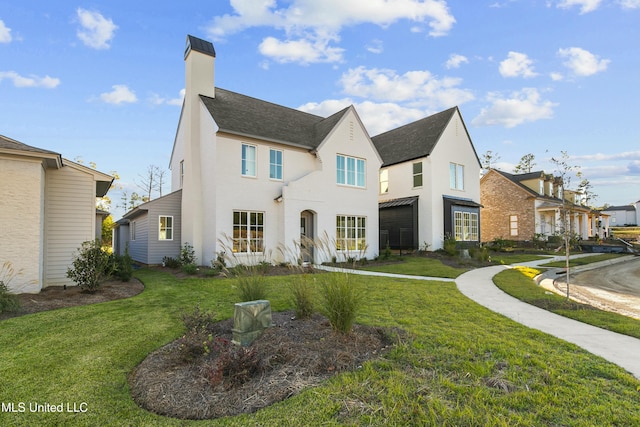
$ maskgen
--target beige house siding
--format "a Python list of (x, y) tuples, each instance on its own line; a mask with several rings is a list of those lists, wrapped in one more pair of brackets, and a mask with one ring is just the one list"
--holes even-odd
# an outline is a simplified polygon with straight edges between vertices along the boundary
[(46, 186), (45, 220), (45, 270), (44, 287), (49, 286), (74, 285), (72, 281), (66, 277), (67, 268), (71, 265), (74, 256), (83, 242), (95, 239), (95, 188), (96, 184), (92, 176), (73, 166), (66, 166), (60, 169), (47, 171)]
[[(496, 239), (502, 239), (523, 241), (533, 239), (535, 231), (535, 200), (523, 189), (497, 173), (490, 171), (481, 179), (480, 196), (481, 203), (484, 207), (481, 211), (481, 234), (483, 243)], [(517, 235), (511, 235), (511, 216), (517, 216)]]
[[(43, 282), (42, 259), (43, 253), (42, 246), (43, 222), (44, 172), (41, 159), (32, 159), (0, 158), (0, 237), (0, 268), (7, 260), (17, 275), (9, 282), (9, 288), (15, 293), (36, 293), (40, 291)], [(8, 277), (0, 277), (0, 280), (8, 280)]]

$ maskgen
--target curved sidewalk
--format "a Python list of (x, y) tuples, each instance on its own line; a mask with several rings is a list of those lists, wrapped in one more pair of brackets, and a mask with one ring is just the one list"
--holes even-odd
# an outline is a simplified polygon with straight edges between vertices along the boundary
[(640, 380), (640, 340), (632, 337), (620, 334), (582, 323), (527, 304), (507, 294), (494, 285), (492, 280), (493, 276), (509, 267), (505, 266), (495, 266), (472, 270), (463, 274), (456, 279), (456, 284), (458, 288), (464, 295), (489, 309), (512, 319), (526, 326), (536, 329), (577, 345), (588, 351), (622, 367)]

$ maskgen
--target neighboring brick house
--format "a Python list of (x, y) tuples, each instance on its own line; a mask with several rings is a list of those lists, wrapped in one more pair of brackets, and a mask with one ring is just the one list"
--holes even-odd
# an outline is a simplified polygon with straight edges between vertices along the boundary
[(578, 204), (578, 193), (566, 189), (562, 195), (562, 183), (560, 179), (540, 171), (522, 174), (512, 174), (491, 168), (480, 180), (480, 197), (482, 206), (481, 227), (482, 241), (486, 242), (498, 239), (504, 239), (520, 241), (531, 241), (537, 238), (545, 239), (550, 236), (560, 234), (562, 230), (561, 212), (563, 208), (563, 198), (570, 207), (570, 225), (572, 232), (585, 239), (596, 235), (601, 224), (601, 218), (588, 207)]
[[(51, 151), (30, 146), (0, 135), (0, 236), (0, 269), (7, 261), (16, 273), (9, 284), (9, 289), (16, 293), (37, 293), (44, 287), (51, 286), (74, 285), (66, 276), (67, 269), (71, 264), (77, 249), (86, 241), (92, 240), (101, 234), (102, 218), (108, 213), (96, 210), (96, 197), (103, 197), (110, 188), (113, 177), (93, 169), (62, 158), (60, 154)], [(1, 281), (9, 278), (0, 276)]]

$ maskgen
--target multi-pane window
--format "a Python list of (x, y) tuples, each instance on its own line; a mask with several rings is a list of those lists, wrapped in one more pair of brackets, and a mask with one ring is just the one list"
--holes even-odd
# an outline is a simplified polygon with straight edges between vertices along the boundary
[(510, 215), (510, 236), (518, 236), (518, 216), (516, 215)]
[(270, 149), (270, 171), (269, 175), (270, 179), (279, 180), (283, 180), (283, 151), (275, 149)]
[(450, 163), (450, 188), (458, 190), (464, 190), (464, 166), (459, 164), (454, 163)]
[(478, 214), (474, 212), (458, 211), (454, 211), (454, 223), (455, 241), (478, 241), (478, 232), (479, 228), (478, 219)]
[(366, 217), (358, 216), (338, 215), (336, 218), (336, 250), (356, 250), (363, 251), (366, 247)]
[(233, 252), (264, 252), (264, 213), (251, 211), (233, 211)]
[(244, 144), (242, 144), (242, 175), (245, 176), (256, 177), (256, 146)]
[(422, 162), (415, 162), (417, 163), (413, 163), (413, 186), (414, 188), (418, 187), (422, 187), (423, 183), (423, 173)]
[(389, 189), (388, 169), (386, 169), (380, 171), (380, 194), (388, 193)]
[(341, 155), (337, 155), (336, 159), (337, 181), (338, 184), (360, 187), (365, 187), (365, 160), (357, 158)]
[(173, 216), (159, 216), (159, 240), (173, 240)]

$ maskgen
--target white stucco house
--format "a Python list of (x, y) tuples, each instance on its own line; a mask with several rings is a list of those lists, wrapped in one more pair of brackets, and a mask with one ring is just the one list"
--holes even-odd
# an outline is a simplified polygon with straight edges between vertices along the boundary
[[(209, 42), (188, 35), (185, 54), (186, 76), (185, 96), (170, 161), (172, 192), (182, 192), (172, 201), (181, 213), (179, 228), (173, 238), (192, 245), (198, 262), (207, 265), (220, 254), (233, 255), (234, 262), (249, 264), (256, 261), (296, 262), (300, 259), (316, 262), (330, 261), (332, 257), (374, 258), (378, 253), (378, 172), (382, 162), (355, 109), (351, 106), (325, 118), (257, 99), (217, 87), (214, 83), (215, 49)], [(168, 216), (172, 206), (166, 205), (164, 213), (157, 209), (153, 217), (145, 215), (149, 229), (161, 227), (160, 218)], [(157, 263), (157, 258), (137, 256), (131, 251), (134, 260), (145, 263)], [(130, 228), (136, 214), (129, 212), (124, 218)], [(314, 245), (307, 244), (301, 251), (301, 242), (311, 240), (323, 243)], [(178, 252), (167, 251), (166, 256), (177, 256)], [(142, 224), (138, 222), (135, 233), (140, 233)]]
[(639, 224), (640, 212), (639, 213), (640, 201), (629, 205), (615, 206), (609, 206), (601, 212), (610, 216), (610, 225), (614, 227), (631, 226), (635, 226)]
[(459, 109), (454, 107), (428, 117), (373, 137), (372, 140), (383, 160), (380, 172), (379, 204), (380, 210), (380, 245), (382, 249), (388, 244), (391, 249), (421, 249), (436, 250), (442, 248), (445, 237), (451, 237), (462, 244), (476, 244), (480, 242), (480, 191), (479, 180), (481, 165)]
[(71, 265), (74, 255), (83, 242), (95, 239), (101, 232), (101, 225), (105, 212), (96, 210), (96, 197), (105, 196), (114, 178), (96, 170), (62, 158), (59, 153), (30, 146), (0, 135), (0, 257), (0, 267), (7, 261), (16, 274), (9, 283), (10, 290), (16, 293), (37, 293), (43, 288), (49, 286), (75, 285), (66, 275), (67, 268)]

